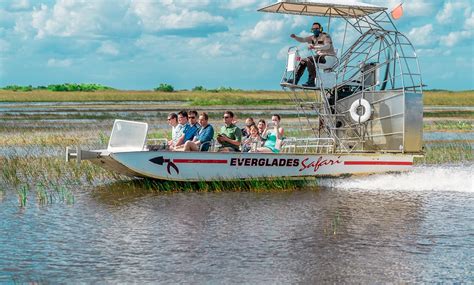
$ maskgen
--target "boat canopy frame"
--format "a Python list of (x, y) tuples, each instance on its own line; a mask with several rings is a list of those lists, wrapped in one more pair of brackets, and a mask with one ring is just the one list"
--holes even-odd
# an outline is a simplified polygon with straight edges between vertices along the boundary
[[(421, 74), (416, 52), (408, 38), (398, 31), (385, 8), (353, 1), (321, 0), (284, 0), (260, 9), (257, 11), (285, 14), (328, 17), (328, 31), (330, 28), (331, 18), (342, 18), (346, 23), (342, 45), (336, 65), (331, 68), (320, 68), (317, 62), (315, 66), (317, 77), (315, 88), (306, 88), (285, 83), (288, 74), (284, 73), (281, 84), (282, 88), (287, 91), (297, 108), (300, 121), (304, 118), (308, 127), (301, 130), (308, 130), (317, 138), (331, 137), (336, 141), (336, 152), (373, 151), (403, 152), (407, 149), (420, 149), (418, 138), (414, 147), (406, 146), (406, 138), (422, 136), (419, 127), (414, 128), (416, 134), (407, 134), (407, 129), (414, 129), (404, 123), (412, 118), (405, 117), (420, 111), (407, 110), (411, 107), (404, 103), (410, 100), (405, 99), (406, 93), (415, 94), (417, 99), (421, 98), (423, 86)], [(348, 96), (347, 88), (351, 90), (351, 100), (365, 100), (369, 98), (374, 106), (390, 104), (396, 101), (403, 106), (401, 110), (388, 114), (383, 111), (372, 116), (369, 122), (355, 122), (348, 116), (350, 104), (342, 101), (342, 105), (337, 102)], [(344, 51), (348, 27), (352, 28), (361, 35)], [(394, 125), (393, 129), (382, 133), (373, 130), (387, 125), (388, 120)], [(327, 74), (333, 75), (335, 84), (331, 85), (324, 84), (323, 79)], [(380, 147), (380, 137), (384, 137), (386, 149)], [(380, 94), (382, 101), (374, 97), (373, 94)], [(316, 55), (312, 54), (313, 61)]]

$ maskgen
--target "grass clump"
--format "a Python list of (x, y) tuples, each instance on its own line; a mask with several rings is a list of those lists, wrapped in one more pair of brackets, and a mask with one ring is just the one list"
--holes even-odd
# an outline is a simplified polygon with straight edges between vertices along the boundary
[(415, 158), (415, 164), (441, 164), (445, 163), (466, 162), (472, 162), (474, 159), (473, 148), (470, 142), (445, 142), (443, 143), (429, 143), (425, 145), (425, 155), (420, 158)]
[(28, 197), (29, 188), (28, 185), (23, 185), (17, 189), (19, 205), (21, 207), (25, 207), (27, 203)]

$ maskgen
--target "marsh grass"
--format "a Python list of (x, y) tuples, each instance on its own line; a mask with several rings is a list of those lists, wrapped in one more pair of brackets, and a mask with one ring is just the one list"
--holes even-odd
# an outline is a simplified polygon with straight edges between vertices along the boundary
[(474, 106), (474, 90), (468, 91), (425, 91), (423, 94), (423, 101), (424, 105), (433, 105), (456, 106)]
[(334, 215), (331, 221), (326, 222), (325, 226), (323, 230), (323, 231), (326, 236), (330, 236), (331, 235), (335, 236), (341, 231), (342, 223), (343, 225), (343, 220), (341, 216), (339, 211), (337, 211)]
[(278, 91), (251, 91), (213, 92), (197, 92), (185, 91), (169, 92), (147, 91), (126, 91), (116, 90), (88, 92), (72, 92), (62, 93), (43, 90), (36, 90), (29, 92), (16, 92), (5, 90), (0, 90), (0, 102), (81, 102), (104, 101), (116, 102), (119, 101), (181, 101), (189, 103), (202, 100), (203, 101), (214, 102), (211, 100), (221, 100), (217, 103), (227, 102), (227, 99), (232, 98), (231, 102), (239, 102), (239, 104), (253, 104), (261, 100), (271, 100), (279, 103), (287, 101), (290, 101), (284, 92)]
[(148, 179), (132, 180), (124, 182), (120, 187), (144, 189), (156, 192), (224, 192), (228, 191), (237, 192), (243, 191), (248, 192), (282, 191), (296, 190), (308, 186), (315, 179), (307, 178), (293, 180), (278, 178), (269, 178), (267, 179), (232, 180), (230, 181), (212, 181), (190, 182), (168, 181), (164, 181)]
[(474, 112), (472, 111), (459, 110), (456, 110), (452, 111), (427, 111), (423, 112), (423, 116), (427, 118), (473, 118), (474, 116)]
[(425, 143), (425, 155), (420, 158), (415, 158), (415, 164), (438, 164), (449, 163), (468, 162), (472, 162), (474, 159), (473, 152), (473, 148), (471, 142), (444, 142), (440, 143)]
[(427, 131), (472, 131), (473, 129), (473, 124), (471, 121), (467, 121), (463, 120), (453, 121), (444, 120), (442, 121), (437, 121), (426, 123), (424, 123), (424, 130)]
[(74, 194), (74, 189), (83, 189), (112, 181), (123, 179), (121, 176), (107, 171), (86, 161), (80, 164), (74, 163), (66, 163), (63, 156), (57, 157), (52, 157), (32, 155), (19, 156), (11, 155), (4, 157), (0, 157), (0, 165), (2, 165), (2, 174), (0, 178), (6, 185), (8, 189), (16, 190), (20, 206), (24, 207), (30, 195), (35, 195), (38, 204), (50, 204), (57, 202), (68, 204), (74, 204), (75, 199)]
[(20, 208), (21, 207), (25, 207), (27, 203), (28, 199), (29, 186), (27, 185), (22, 185), (21, 187), (17, 188), (18, 198)]
[[(194, 104), (199, 106), (206, 105), (252, 105), (265, 103), (266, 104), (284, 104), (292, 102), (284, 91), (247, 91), (217, 92), (202, 91), (198, 92), (186, 91), (171, 92), (139, 91), (113, 90), (89, 92), (54, 92), (46, 90), (36, 90), (27, 92), (4, 90), (0, 90), (0, 102), (66, 102), (107, 101), (115, 102), (120, 101), (182, 101)], [(474, 91), (425, 91), (423, 95), (423, 100), (425, 105), (459, 106), (474, 106)]]

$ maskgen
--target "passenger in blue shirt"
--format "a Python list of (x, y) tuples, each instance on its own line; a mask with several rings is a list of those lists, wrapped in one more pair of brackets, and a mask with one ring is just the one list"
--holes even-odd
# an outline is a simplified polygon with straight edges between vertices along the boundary
[(183, 124), (184, 126), (182, 131), (182, 135), (178, 140), (174, 149), (175, 150), (179, 150), (184, 147), (185, 142), (192, 140), (197, 132), (199, 128), (199, 126), (197, 123), (197, 112), (193, 110), (189, 112), (189, 116), (186, 111), (183, 110), (178, 113), (178, 122), (180, 118), (181, 117), (185, 118), (185, 123)]
[(188, 141), (192, 141), (200, 127), (200, 126), (197, 121), (198, 119), (198, 115), (197, 111), (193, 110), (190, 110), (188, 114), (189, 123), (187, 128), (185, 128), (184, 133), (185, 137), (184, 138), (184, 143)]
[(201, 126), (198, 131), (196, 135), (192, 141), (187, 141), (184, 146), (184, 151), (208, 151), (211, 143), (214, 136), (214, 131), (213, 126), (208, 123), (208, 114), (204, 112), (199, 116), (199, 123)]

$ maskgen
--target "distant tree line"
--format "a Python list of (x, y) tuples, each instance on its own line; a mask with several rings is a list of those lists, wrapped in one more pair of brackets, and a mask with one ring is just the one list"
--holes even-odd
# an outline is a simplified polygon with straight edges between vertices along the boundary
[(111, 90), (115, 89), (110, 87), (97, 84), (87, 84), (83, 83), (79, 84), (73, 83), (65, 83), (63, 84), (52, 84), (45, 86), (38, 86), (34, 87), (31, 85), (25, 86), (13, 85), (9, 85), (2, 88), (3, 90), (20, 91), (46, 90), (59, 92), (82, 91), (87, 92), (94, 91)]
[[(35, 87), (31, 85), (24, 86), (16, 85), (10, 85), (0, 88), (1, 90), (19, 91), (26, 92), (24, 91), (42, 90), (46, 90), (58, 92), (63, 92), (80, 91), (87, 92), (96, 91), (111, 90), (115, 90), (114, 88), (106, 86), (99, 84), (90, 84), (82, 83), (78, 84), (74, 83), (66, 83), (62, 84), (52, 84), (45, 86), (37, 86)], [(202, 86), (196, 86), (190, 90), (193, 92), (209, 92), (213, 93), (226, 92), (235, 92), (244, 91), (241, 89), (236, 89), (229, 87), (221, 87), (212, 89), (208, 89)], [(171, 85), (166, 83), (160, 83), (159, 86), (153, 89), (154, 91), (165, 92), (174, 92), (175, 88)], [(187, 91), (186, 89), (181, 91)]]

